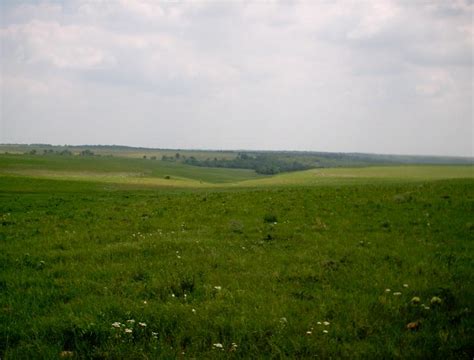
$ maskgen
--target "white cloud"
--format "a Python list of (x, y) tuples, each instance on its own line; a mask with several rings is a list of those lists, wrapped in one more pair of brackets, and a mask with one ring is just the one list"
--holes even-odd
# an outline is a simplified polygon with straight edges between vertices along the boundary
[[(84, 116), (103, 119), (112, 129), (114, 119), (124, 125), (133, 116), (133, 124), (145, 124), (151, 130), (137, 135), (132, 142), (138, 145), (180, 147), (293, 148), (340, 151), (398, 151), (387, 146), (389, 138), (403, 139), (402, 132), (396, 138), (393, 124), (424, 124), (424, 116), (433, 120), (430, 128), (416, 127), (416, 131), (434, 135), (445, 128), (446, 122), (458, 121), (458, 128), (466, 127), (466, 119), (472, 119), (472, 57), (473, 45), (472, 4), (468, 2), (414, 4), (399, 1), (271, 2), (221, 3), (197, 1), (181, 3), (166, 3), (143, 0), (87, 1), (78, 0), (65, 3), (33, 2), (29, 4), (4, 5), (0, 36), (2, 44), (2, 94), (5, 110), (2, 121), (18, 125), (9, 127), (8, 137), (20, 140), (31, 116), (42, 119), (45, 128), (60, 121), (56, 116), (54, 94), (61, 93), (62, 102)], [(472, 137), (466, 128), (457, 139), (453, 132), (443, 145), (426, 140), (423, 147), (409, 137), (398, 152), (466, 154), (471, 149)], [(84, 132), (58, 133), (56, 142), (90, 142)], [(116, 142), (113, 137), (121, 135), (104, 131), (93, 138), (98, 142)], [(184, 128), (178, 137), (172, 128), (173, 121)], [(157, 139), (151, 133), (168, 133), (168, 137)], [(371, 131), (377, 133), (369, 139), (361, 134)], [(449, 110), (458, 114), (456, 121), (448, 116)]]

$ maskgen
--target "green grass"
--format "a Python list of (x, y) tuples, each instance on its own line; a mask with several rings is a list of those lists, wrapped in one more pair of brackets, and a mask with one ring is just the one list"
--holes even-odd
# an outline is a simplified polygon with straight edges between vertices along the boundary
[(27, 176), (36, 178), (100, 182), (119, 185), (128, 185), (142, 187), (196, 187), (247, 187), (302, 186), (348, 184), (361, 184), (369, 182), (408, 182), (418, 180), (433, 180), (463, 178), (474, 178), (474, 166), (456, 165), (421, 165), (351, 168), (337, 168), (317, 169), (280, 174), (275, 176), (265, 176), (257, 174), (252, 170), (242, 169), (208, 168), (191, 166), (180, 163), (116, 157), (97, 157), (61, 156), (57, 155), (41, 156), (13, 155), (0, 155), (0, 174), (12, 176)]
[[(233, 182), (251, 179), (264, 178), (252, 170), (242, 169), (204, 168), (191, 166), (180, 163), (145, 159), (137, 159), (118, 157), (98, 157), (62, 156), (58, 155), (40, 156), (12, 155), (0, 155), (0, 173), (58, 179), (72, 179), (88, 181), (98, 180), (108, 182), (167, 185), (177, 183), (185, 186), (187, 181), (192, 187), (202, 183), (215, 184)], [(164, 181), (166, 176), (171, 177), (170, 181)]]
[[(470, 359), (474, 356), (473, 281), (474, 184), (471, 167), (416, 167), (319, 170), (248, 180), (252, 174), (232, 180), (216, 170), (187, 167), (163, 170), (161, 161), (152, 166), (141, 160), (128, 162), (111, 158), (78, 159), (78, 163), (55, 160), (38, 164), (39, 158), (0, 156), (0, 232), (0, 358), (5, 359), (52, 359), (70, 355), (78, 359), (231, 358), (315, 358), (387, 359), (398, 358), (433, 359)], [(139, 176), (129, 176), (133, 181), (119, 183), (117, 173), (145, 173), (144, 179), (159, 179), (164, 172), (176, 178), (179, 170), (187, 187), (165, 187), (138, 182)], [(41, 175), (41, 171), (62, 173), (62, 178)], [(419, 328), (413, 331), (406, 328), (409, 322), (418, 322)], [(440, 297), (441, 304), (431, 304), (432, 297)], [(410, 302), (414, 296), (421, 298), (419, 305)], [(112, 177), (105, 182), (97, 173)], [(70, 174), (84, 174), (77, 180)], [(112, 327), (117, 321), (125, 326)], [(222, 344), (222, 350), (212, 344)]]

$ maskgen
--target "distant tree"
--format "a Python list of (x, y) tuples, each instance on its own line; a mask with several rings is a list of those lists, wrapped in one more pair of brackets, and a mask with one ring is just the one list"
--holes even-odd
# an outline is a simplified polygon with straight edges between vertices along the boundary
[(151, 156), (150, 158), (151, 160), (155, 160), (158, 158), (155, 156)]
[(29, 154), (32, 155), (36, 155), (37, 152), (36, 149), (33, 149), (29, 151)]
[(81, 157), (82, 156), (93, 156), (94, 154), (94, 152), (90, 151), (92, 150), (87, 149), (80, 152)]
[(147, 156), (145, 155), (143, 155), (143, 159), (147, 159)]
[(180, 159), (180, 154), (178, 153), (176, 153), (175, 156), (176, 159)]

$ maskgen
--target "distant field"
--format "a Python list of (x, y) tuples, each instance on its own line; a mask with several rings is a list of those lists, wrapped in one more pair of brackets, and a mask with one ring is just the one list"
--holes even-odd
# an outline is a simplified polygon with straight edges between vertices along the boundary
[(360, 183), (376, 181), (409, 181), (432, 180), (463, 178), (474, 178), (474, 166), (444, 165), (433, 166), (423, 165), (347, 168), (317, 169), (266, 176), (260, 175), (251, 170), (243, 169), (208, 168), (192, 166), (180, 163), (145, 159), (137, 159), (114, 157), (88, 157), (52, 155), (48, 156), (10, 155), (0, 155), (0, 174), (50, 179), (89, 181), (109, 183), (150, 186), (183, 187), (221, 187), (290, 186), (356, 183)]
[(474, 355), (474, 268), (474, 174), (471, 166), (406, 166), (322, 169), (267, 176), (248, 170), (202, 168), (157, 160), (109, 157), (0, 155), (0, 359), (172, 359), (177, 358), (208, 359), (312, 358), (341, 359), (472, 359)]
[[(10, 155), (0, 155), (0, 174), (5, 174), (56, 179), (71, 179), (89, 181), (97, 181), (164, 186), (198, 186), (204, 184), (212, 184), (234, 182), (251, 179), (263, 178), (252, 170), (242, 169), (204, 168), (191, 166), (179, 163), (155, 160), (114, 157), (88, 157), (51, 155), (46, 156)], [(171, 179), (165, 179), (168, 175)]]
[[(99, 148), (92, 148), (92, 150), (95, 154), (103, 156), (111, 156), (131, 158), (142, 158), (147, 155), (147, 159), (155, 155), (157, 159), (162, 159), (162, 156), (174, 157), (177, 153), (189, 157), (193, 156), (198, 159), (202, 160), (216, 157), (226, 159), (231, 159), (235, 157), (237, 153), (228, 151), (187, 150), (175, 150), (139, 148), (114, 147), (106, 148), (108, 147)], [(44, 150), (49, 150), (60, 151), (64, 149), (70, 149), (76, 155), (85, 149), (90, 149), (90, 147), (71, 147), (65, 146), (37, 145), (5, 145), (0, 144), (0, 153), (23, 154), (35, 149), (40, 154), (42, 154)]]
[(275, 176), (262, 179), (244, 181), (240, 185), (255, 186), (298, 185), (312, 185), (338, 183), (356, 183), (388, 181), (404, 182), (409, 181), (425, 181), (445, 179), (452, 179), (463, 178), (470, 179), (474, 178), (474, 166), (460, 166), (440, 165), (436, 166), (424, 165), (410, 165), (408, 166), (386, 166), (382, 167), (378, 166), (353, 168), (339, 168), (317, 169), (310, 170), (291, 173), (279, 174)]

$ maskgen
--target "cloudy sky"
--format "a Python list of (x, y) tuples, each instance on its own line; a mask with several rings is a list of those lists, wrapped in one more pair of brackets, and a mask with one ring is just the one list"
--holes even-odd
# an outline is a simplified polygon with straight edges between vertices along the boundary
[(167, 148), (243, 149), (280, 149), (411, 154), (473, 155), (473, 68), (474, 34), (472, 1), (382, 1), (240, 1), (236, 2), (210, 1), (163, 2), (147, 0), (122, 0), (20, 1), (2, 0), (0, 5), (1, 77), (0, 143), (115, 144)]

